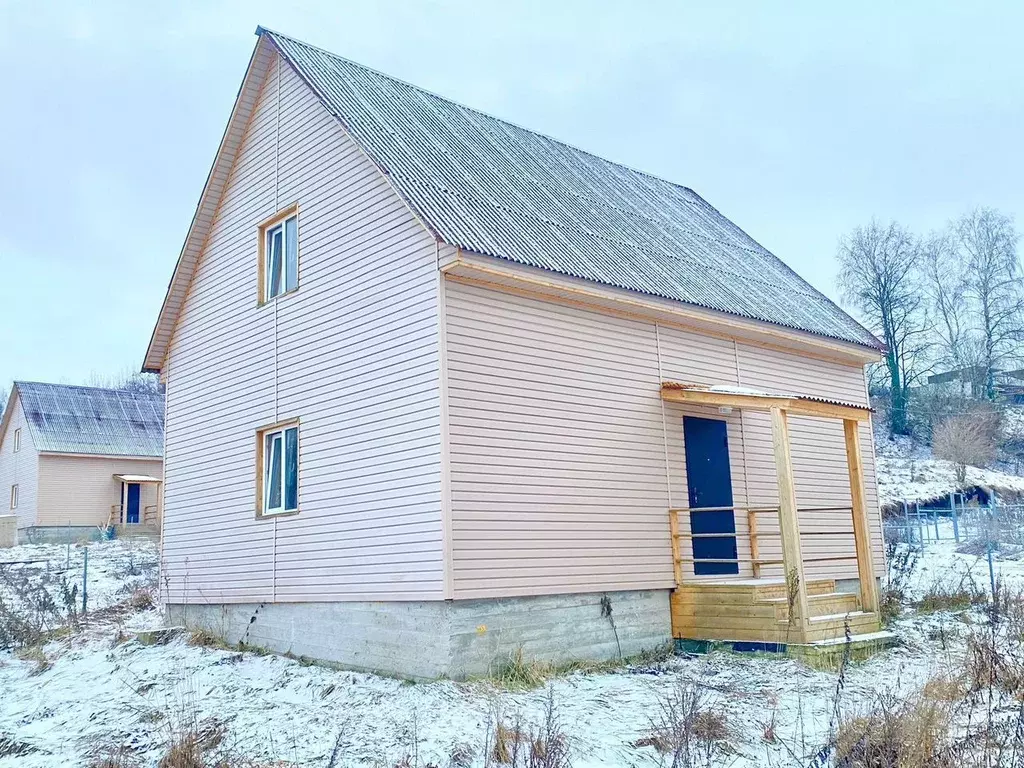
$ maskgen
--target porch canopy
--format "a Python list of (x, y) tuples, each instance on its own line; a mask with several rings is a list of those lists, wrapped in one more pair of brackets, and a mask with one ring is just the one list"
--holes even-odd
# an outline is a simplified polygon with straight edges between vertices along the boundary
[(157, 484), (162, 483), (162, 479), (146, 475), (124, 474), (113, 474), (114, 479), (124, 483), (151, 484), (155, 483)]
[[(779, 501), (778, 511), (783, 564), (787, 580), (795, 578), (797, 587), (794, 608), (802, 628), (806, 630), (809, 617), (806, 580), (801, 549), (798, 511), (793, 474), (788, 417), (794, 415), (840, 420), (843, 424), (851, 495), (851, 508), (862, 609), (877, 613), (878, 603), (871, 549), (869, 524), (865, 498), (864, 476), (859, 429), (860, 424), (870, 419), (872, 408), (856, 404), (793, 393), (778, 393), (728, 385), (705, 385), (664, 381), (660, 387), (663, 401), (690, 405), (768, 411), (771, 417), (772, 444), (777, 477)], [(682, 581), (679, 551), (675, 552), (677, 582)], [(678, 549), (678, 542), (673, 529), (673, 548)], [(675, 529), (675, 514), (670, 518)]]

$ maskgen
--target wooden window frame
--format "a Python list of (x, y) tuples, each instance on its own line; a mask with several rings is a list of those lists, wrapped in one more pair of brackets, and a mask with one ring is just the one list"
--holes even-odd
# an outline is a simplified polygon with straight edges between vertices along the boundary
[(16, 510), (18, 506), (19, 498), (19, 488), (18, 484), (12, 484), (11, 488), (10, 497), (10, 510)]
[(301, 241), (300, 233), (299, 208), (298, 203), (293, 203), (257, 225), (258, 246), (257, 251), (257, 305), (261, 306), (272, 303), (276, 300), (297, 292), (299, 288), (298, 276), (301, 263), (301, 254), (296, 242), (296, 286), (273, 297), (266, 296), (267, 280), (266, 268), (267, 244), (267, 233), (271, 230), (294, 216), (296, 220), (296, 240)]
[(13, 452), (16, 453), (21, 450), (21, 427), (14, 429), (13, 438)]
[[(279, 512), (267, 512), (264, 508), (264, 454), (265, 436), (269, 433), (281, 431), (294, 427), (298, 430), (298, 451), (296, 473), (296, 483), (297, 505), (299, 491), (301, 487), (301, 461), (302, 441), (300, 423), (299, 418), (293, 418), (262, 426), (256, 430), (255, 439), (255, 513), (256, 519), (276, 519), (298, 515), (300, 511), (300, 506), (293, 510), (283, 510)], [(286, 490), (282, 483), (282, 497)], [(284, 450), (282, 446), (282, 461), (284, 461)]]

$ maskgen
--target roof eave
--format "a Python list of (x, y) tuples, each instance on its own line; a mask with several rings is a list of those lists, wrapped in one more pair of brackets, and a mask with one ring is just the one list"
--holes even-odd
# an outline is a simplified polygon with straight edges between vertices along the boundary
[[(194, 269), (194, 264), (185, 269), (186, 258), (192, 249), (198, 251), (194, 255), (197, 260), (202, 250), (202, 245), (196, 246), (193, 239), (201, 240), (203, 244), (209, 231), (201, 232), (199, 226), (203, 214), (208, 214), (211, 224), (227, 181), (216, 191), (213, 184), (215, 175), (222, 165), (226, 165), (225, 176), (229, 175), (235, 159), (235, 153), (226, 164), (226, 144), (233, 131), (240, 129), (243, 134), (256, 102), (256, 96), (264, 76), (253, 77), (255, 64), (265, 37), (260, 35), (249, 61), (221, 139), (180, 252), (149, 342), (141, 369), (145, 373), (161, 373), (165, 364), (166, 356), (173, 333)], [(242, 114), (243, 97), (251, 93), (253, 98), (249, 109)], [(175, 300), (176, 293), (180, 293), (180, 299)], [(235, 152), (242, 145), (239, 140)]]

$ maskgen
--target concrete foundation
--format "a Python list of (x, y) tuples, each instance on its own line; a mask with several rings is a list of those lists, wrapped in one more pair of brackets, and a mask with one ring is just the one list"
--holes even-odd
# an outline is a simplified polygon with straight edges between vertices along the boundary
[(18, 541), (17, 516), (13, 515), (0, 515), (0, 548), (9, 548), (17, 545)]
[(576, 660), (611, 660), (664, 646), (672, 642), (668, 589), (606, 593), (612, 616), (603, 610), (601, 593), (454, 601), (239, 604), (235, 605), (167, 605), (168, 621), (192, 628), (202, 628), (233, 644), (239, 642), (353, 668), (418, 679), (449, 677), (455, 679), (493, 675), (521, 648), (524, 660), (561, 664)]

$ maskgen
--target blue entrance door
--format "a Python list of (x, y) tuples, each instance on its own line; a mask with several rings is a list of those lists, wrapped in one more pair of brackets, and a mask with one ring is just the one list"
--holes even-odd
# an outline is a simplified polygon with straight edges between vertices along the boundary
[(691, 509), (690, 520), (692, 534), (723, 534), (719, 536), (696, 536), (692, 541), (695, 575), (737, 574), (739, 570), (737, 562), (706, 562), (737, 559), (737, 549), (726, 421), (686, 416), (683, 420), (685, 457), (687, 474), (689, 505)]
[(125, 521), (128, 523), (139, 523), (140, 519), (140, 485), (136, 483), (129, 483), (127, 486), (127, 497)]

